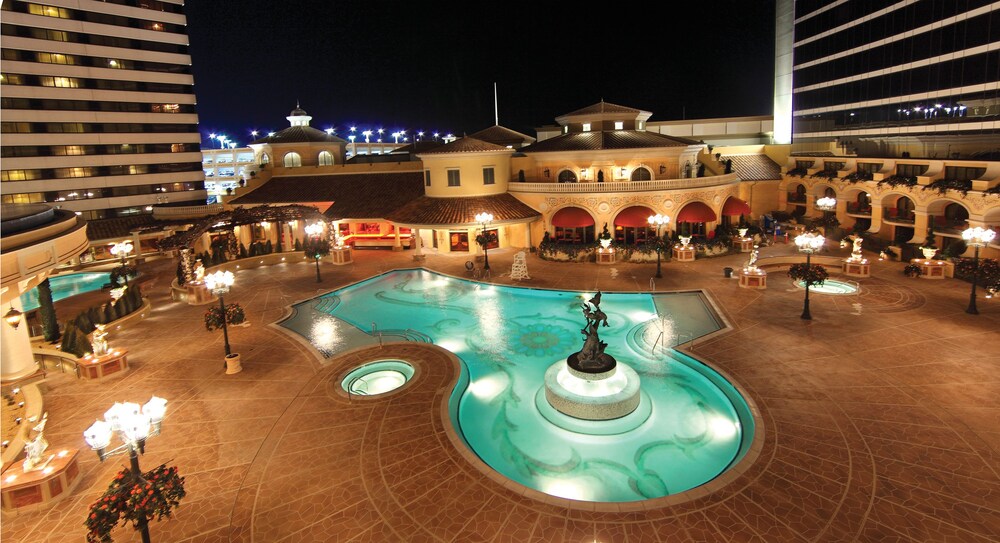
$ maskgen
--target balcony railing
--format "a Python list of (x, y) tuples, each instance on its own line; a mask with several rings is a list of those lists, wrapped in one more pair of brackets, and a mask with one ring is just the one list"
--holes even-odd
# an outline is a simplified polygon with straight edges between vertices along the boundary
[(890, 222), (909, 224), (913, 224), (915, 219), (915, 215), (913, 211), (905, 211), (901, 212), (896, 208), (883, 208), (883, 220)]
[(849, 202), (847, 205), (847, 213), (857, 215), (861, 215), (870, 216), (872, 212), (872, 209), (870, 205), (861, 206), (861, 204), (854, 202)]
[(695, 178), (643, 181), (610, 182), (546, 183), (523, 183), (514, 181), (509, 183), (508, 188), (510, 192), (537, 193), (599, 193), (622, 192), (640, 192), (708, 187), (739, 183), (739, 179), (734, 173), (725, 175)]

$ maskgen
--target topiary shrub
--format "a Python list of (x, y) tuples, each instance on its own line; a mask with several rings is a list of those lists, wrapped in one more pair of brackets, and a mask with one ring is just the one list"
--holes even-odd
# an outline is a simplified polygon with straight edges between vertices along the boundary
[(812, 264), (808, 266), (804, 263), (798, 263), (792, 265), (788, 271), (788, 276), (795, 281), (804, 281), (807, 286), (822, 285), (829, 277), (829, 273), (822, 265)]

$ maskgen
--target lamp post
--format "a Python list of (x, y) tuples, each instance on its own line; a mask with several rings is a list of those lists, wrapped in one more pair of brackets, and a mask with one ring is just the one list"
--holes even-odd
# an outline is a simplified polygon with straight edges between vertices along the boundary
[[(113, 244), (113, 245), (110, 251), (114, 256), (120, 257), (122, 267), (127, 266), (127, 257), (133, 251), (133, 246), (129, 239), (121, 242)], [(124, 272), (123, 276), (126, 286), (128, 286), (128, 274)]]
[(969, 245), (975, 247), (974, 256), (974, 263), (972, 281), (969, 304), (966, 312), (970, 314), (978, 314), (978, 310), (976, 306), (976, 291), (978, 275), (979, 259), (979, 254), (980, 248), (985, 246), (991, 242), (996, 236), (996, 232), (990, 229), (985, 229), (981, 227), (966, 228), (962, 233), (963, 240)]
[(228, 338), (226, 311), (223, 296), (228, 293), (235, 280), (233, 273), (229, 271), (219, 271), (206, 275), (204, 280), (208, 289), (219, 298), (222, 321), (222, 327), (224, 335), (224, 339), (225, 353), (227, 357), (232, 354)]
[(648, 217), (648, 224), (656, 228), (656, 241), (657, 265), (655, 277), (660, 278), (662, 277), (661, 268), (661, 234), (662, 228), (670, 221), (669, 216), (657, 214), (652, 216)]
[(482, 235), (484, 240), (482, 244), (484, 251), (484, 270), (490, 270), (490, 267), (488, 257), (488, 246), (490, 241), (487, 230), (488, 225), (493, 221), (494, 217), (491, 213), (483, 212), (475, 215), (475, 220), (482, 224)]
[(811, 282), (809, 278), (811, 263), (811, 254), (819, 250), (825, 244), (825, 237), (815, 232), (808, 232), (795, 237), (794, 241), (799, 250), (807, 255), (806, 266), (805, 295), (803, 312), (801, 318), (805, 320), (811, 320), (811, 316), (809, 306), (809, 290)]
[[(104, 420), (98, 420), (84, 432), (84, 437), (89, 446), (96, 451), (101, 462), (114, 455), (128, 453), (130, 460), (130, 475), (137, 483), (142, 473), (139, 465), (138, 454), (144, 454), (146, 438), (159, 435), (167, 404), (165, 399), (154, 396), (141, 407), (135, 403), (115, 403), (104, 415)], [(143, 543), (150, 543), (148, 525), (149, 519), (142, 515), (137, 521), (137, 529), (140, 531)], [(106, 450), (116, 433), (122, 444), (111, 450)]]
[(817, 199), (814, 205), (815, 208), (823, 212), (823, 224), (824, 234), (826, 234), (829, 222), (829, 214), (836, 209), (837, 201), (834, 197), (825, 196)]
[(316, 283), (322, 282), (320, 271), (320, 259), (321, 257), (319, 245), (320, 236), (323, 231), (323, 226), (318, 223), (313, 223), (313, 224), (306, 226), (304, 232), (311, 237), (315, 245), (313, 253), (316, 267)]

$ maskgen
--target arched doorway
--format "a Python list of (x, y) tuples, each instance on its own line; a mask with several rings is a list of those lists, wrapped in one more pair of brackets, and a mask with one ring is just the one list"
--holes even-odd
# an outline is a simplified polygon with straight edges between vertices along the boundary
[(573, 171), (569, 170), (562, 170), (558, 175), (558, 183), (577, 183), (577, 176)]
[(706, 235), (706, 223), (717, 221), (716, 213), (705, 203), (698, 201), (687, 203), (678, 213), (676, 221), (678, 226), (678, 231), (681, 235), (702, 236)]
[(644, 206), (633, 206), (622, 210), (614, 219), (614, 237), (617, 242), (628, 245), (644, 243), (654, 238), (656, 233), (654, 228), (650, 228), (648, 221), (649, 217), (656, 214), (654, 211)]
[(553, 240), (557, 243), (591, 243), (595, 241), (595, 222), (593, 218), (586, 210), (576, 207), (567, 207), (559, 210), (552, 216), (552, 223), (554, 230)]
[[(723, 227), (733, 227), (733, 223), (742, 224), (744, 216), (749, 217), (751, 213), (750, 206), (744, 201), (734, 196), (730, 196), (726, 201), (721, 211)], [(734, 222), (733, 217), (739, 217)]]
[(631, 177), (631, 181), (648, 181), (652, 180), (652, 175), (649, 169), (643, 167), (639, 167), (632, 171)]

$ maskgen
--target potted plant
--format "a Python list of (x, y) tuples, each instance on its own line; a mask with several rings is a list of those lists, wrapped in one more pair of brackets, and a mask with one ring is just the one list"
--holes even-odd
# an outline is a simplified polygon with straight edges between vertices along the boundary
[(924, 243), (919, 247), (925, 259), (929, 260), (933, 258), (937, 252), (937, 249), (934, 245), (935, 241), (935, 237), (933, 232), (933, 228), (928, 228), (926, 237)]
[(903, 270), (903, 274), (908, 277), (913, 278), (921, 276), (921, 269), (919, 265), (911, 263), (906, 265)]
[(788, 276), (795, 282), (803, 281), (809, 287), (816, 285), (820, 286), (829, 278), (829, 274), (825, 267), (821, 265), (813, 264), (807, 265), (803, 263), (796, 263), (791, 266), (788, 272)]

